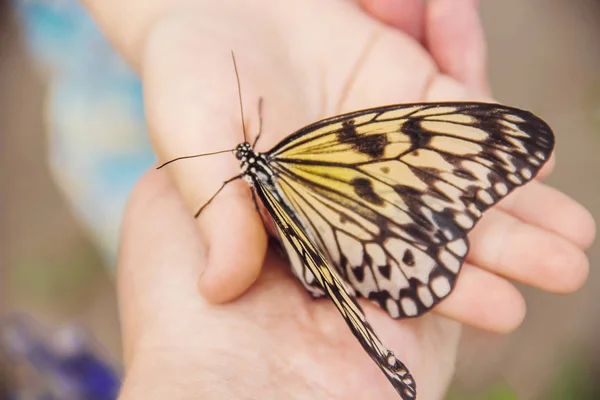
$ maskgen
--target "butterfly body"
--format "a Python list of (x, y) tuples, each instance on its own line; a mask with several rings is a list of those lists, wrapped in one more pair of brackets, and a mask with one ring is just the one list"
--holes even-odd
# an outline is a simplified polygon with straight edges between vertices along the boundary
[(242, 178), (253, 187), (257, 179), (271, 188), (274, 184), (274, 171), (270, 168), (268, 160), (264, 154), (255, 152), (251, 144), (247, 142), (242, 142), (234, 150), (235, 156), (240, 162), (240, 169)]

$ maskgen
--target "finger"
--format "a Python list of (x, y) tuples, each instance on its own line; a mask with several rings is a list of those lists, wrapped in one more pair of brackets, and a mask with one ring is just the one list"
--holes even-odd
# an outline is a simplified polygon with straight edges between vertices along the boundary
[(425, 38), (426, 46), (436, 61), (441, 71), (462, 83), (470, 89), (488, 96), (489, 90), (486, 73), (486, 48), (483, 30), (478, 13), (477, 0), (433, 0), (428, 2), (425, 19)]
[(205, 262), (205, 254), (199, 245), (200, 236), (178, 194), (167, 175), (161, 171), (150, 171), (138, 184), (130, 197), (123, 220), (118, 265), (118, 288), (125, 363), (129, 362), (135, 344), (139, 343), (142, 335), (150, 335), (154, 332), (170, 329), (176, 330), (179, 325), (189, 320), (189, 315), (198, 315), (204, 303), (196, 288), (197, 267)]
[(518, 327), (524, 319), (526, 310), (524, 299), (517, 289), (505, 279), (469, 264), (464, 264), (452, 294), (435, 307), (434, 311), (442, 315), (468, 325), (485, 330), (502, 333), (510, 332)]
[[(345, 71), (335, 74), (336, 88), (330, 91), (341, 91), (341, 100), (336, 100), (337, 104), (333, 109), (333, 113), (338, 113), (375, 107), (385, 104), (397, 104), (420, 101), (428, 84), (437, 73), (436, 68), (431, 58), (418, 43), (404, 35), (392, 29), (379, 29), (372, 33), (368, 26), (355, 39), (358, 46), (353, 42), (346, 41), (341, 45), (345, 48), (338, 49), (341, 55), (331, 62), (344, 66)], [(365, 36), (365, 32), (370, 34)]]
[(471, 242), (471, 248), (468, 255), (468, 261), (472, 264), (504, 277), (542, 289), (556, 293), (570, 293), (580, 288), (587, 278), (589, 266), (587, 258), (584, 253), (569, 241), (556, 234), (523, 222), (507, 213), (491, 208), (478, 224), (470, 236)]
[[(216, 24), (221, 31), (200, 26), (196, 19), (180, 18), (163, 24), (149, 36), (148, 47), (144, 61), (144, 83), (148, 118), (153, 143), (161, 161), (167, 161), (178, 157), (233, 148), (244, 140), (236, 82), (230, 50), (235, 48), (244, 76), (254, 78), (243, 80), (243, 102), (248, 113), (249, 131), (257, 128), (255, 79), (260, 80), (261, 75), (248, 63), (246, 55), (258, 50), (247, 44), (241, 45), (242, 36), (236, 35), (236, 29)], [(206, 240), (207, 259), (199, 281), (200, 290), (209, 301), (222, 302), (235, 298), (251, 285), (259, 274), (266, 247), (266, 236), (245, 182), (236, 181), (228, 185), (202, 212), (198, 220), (199, 227)], [(166, 167), (174, 179), (192, 216), (214, 194), (224, 181), (239, 173), (239, 162), (230, 154), (219, 154), (196, 159), (179, 161)], [(226, 18), (229, 24), (236, 18)]]
[(425, 3), (421, 0), (360, 0), (359, 2), (363, 9), (374, 17), (396, 28), (401, 30), (411, 36), (418, 41), (422, 41), (424, 36)]
[(556, 189), (534, 180), (510, 194), (496, 206), (524, 222), (556, 234), (564, 238), (581, 249), (586, 249), (594, 242), (596, 228), (594, 220), (590, 212), (581, 205), (565, 194)]

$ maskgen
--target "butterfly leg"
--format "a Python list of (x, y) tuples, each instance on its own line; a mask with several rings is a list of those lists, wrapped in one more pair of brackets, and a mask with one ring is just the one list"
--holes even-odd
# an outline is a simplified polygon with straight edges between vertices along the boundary
[(263, 98), (259, 97), (258, 107), (259, 123), (259, 130), (257, 135), (252, 145), (252, 148), (256, 148), (255, 147), (261, 135), (262, 131), (263, 121), (262, 108), (263, 102)]
[(223, 182), (223, 183), (220, 188), (216, 191), (206, 203), (200, 207), (200, 208), (194, 216), (194, 218), (198, 218), (201, 213), (212, 201), (226, 186), (228, 184), (238, 179), (242, 178), (242, 174), (239, 174)]

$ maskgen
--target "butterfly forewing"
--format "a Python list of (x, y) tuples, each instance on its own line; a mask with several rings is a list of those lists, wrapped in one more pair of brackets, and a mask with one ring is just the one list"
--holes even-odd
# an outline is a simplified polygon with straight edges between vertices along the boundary
[[(467, 233), (473, 228), (483, 212), (517, 187), (532, 179), (552, 153), (554, 138), (549, 126), (531, 113), (497, 104), (479, 103), (443, 103), (389, 106), (342, 115), (309, 125), (287, 138), (265, 155), (276, 175), (280, 192), (321, 250), (331, 259), (340, 276), (361, 296), (374, 300), (394, 318), (417, 316), (429, 310), (450, 293), (468, 250)], [(316, 296), (321, 294), (319, 282), (301, 278)]]
[(340, 278), (337, 271), (318, 248), (302, 226), (294, 211), (279, 194), (277, 188), (268, 186), (259, 179), (254, 179), (254, 186), (258, 196), (272, 218), (280, 239), (288, 253), (294, 272), (302, 279), (310, 279), (319, 287), (321, 291), (329, 296), (364, 349), (377, 364), (404, 400), (411, 400), (416, 398), (416, 392), (414, 380), (403, 363), (396, 358), (380, 341), (367, 321), (363, 311), (356, 301), (351, 289), (346, 282)]

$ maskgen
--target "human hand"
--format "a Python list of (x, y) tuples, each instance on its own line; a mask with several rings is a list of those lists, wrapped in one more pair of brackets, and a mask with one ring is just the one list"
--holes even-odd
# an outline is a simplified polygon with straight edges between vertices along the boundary
[[(198, 295), (196, 287), (197, 269), (207, 255), (196, 245), (201, 238), (173, 183), (163, 171), (152, 171), (144, 178), (133, 194), (124, 221), (118, 272), (118, 280), (126, 376), (120, 400), (150, 399), (347, 399), (398, 398), (393, 388), (352, 335), (331, 300), (313, 300), (291, 273), (285, 259), (276, 252), (269, 251), (260, 277), (250, 289), (236, 301), (221, 305), (213, 305)], [(443, 317), (431, 314), (399, 325), (380, 309), (369, 307), (366, 311), (371, 324), (385, 343), (397, 351), (395, 355), (408, 364), (416, 380), (419, 399), (441, 399), (453, 374), (455, 357), (460, 331), (459, 324)]]
[[(231, 148), (243, 139), (236, 90), (229, 53), (223, 49), (234, 49), (239, 66), (246, 122), (251, 136), (256, 134), (258, 122), (257, 104), (259, 96), (265, 98), (264, 131), (259, 147), (268, 148), (294, 130), (321, 117), (377, 105), (421, 101), (460, 100), (482, 98), (483, 85), (462, 83), (440, 72), (431, 56), (410, 36), (367, 17), (353, 2), (317, 2), (288, 2), (283, 9), (274, 2), (250, 9), (239, 5), (225, 11), (212, 3), (172, 13), (164, 22), (156, 24), (148, 39), (143, 65), (148, 115), (155, 146), (162, 161), (190, 154), (194, 148), (200, 153)], [(457, 321), (496, 331), (510, 330), (519, 324), (525, 312), (521, 295), (504, 277), (553, 291), (572, 291), (582, 284), (587, 273), (587, 261), (582, 251), (589, 243), (593, 234), (593, 223), (588, 213), (562, 194), (535, 181), (487, 213), (473, 234), (469, 263), (462, 273), (459, 285), (474, 286), (457, 292), (436, 310)], [(206, 299), (217, 304), (234, 299), (250, 287), (260, 274), (266, 245), (266, 236), (246, 185), (239, 181), (230, 184), (198, 219), (207, 253), (198, 285)], [(236, 175), (238, 166), (233, 157), (211, 156), (168, 166), (192, 214), (209, 198), (226, 178)], [(458, 306), (462, 299), (481, 304), (483, 310), (495, 310), (491, 318), (484, 318), (471, 306)], [(557, 198), (556, 202), (539, 204), (540, 199)], [(564, 271), (564, 259), (569, 259), (570, 271)], [(540, 178), (552, 168), (551, 161)]]
[[(329, 399), (351, 399), (396, 398), (393, 389), (350, 334), (332, 303), (325, 299), (313, 301), (290, 273), (285, 261), (273, 251), (268, 253), (261, 276), (251, 289), (236, 301), (223, 305), (212, 305), (196, 293), (197, 266), (203, 262), (206, 256), (196, 243), (201, 239), (173, 183), (163, 171), (152, 171), (142, 182), (132, 196), (124, 221), (118, 275), (125, 362), (127, 374), (120, 399), (246, 399), (250, 398)], [(369, 319), (381, 337), (410, 368), (418, 384), (419, 400), (441, 399), (452, 376), (460, 330), (459, 324), (440, 315), (437, 310), (420, 318), (399, 323), (375, 307), (365, 307)], [(502, 287), (484, 280), (482, 288), (470, 286), (481, 277), (473, 272), (476, 267), (469, 267), (469, 283), (460, 278), (456, 292), (463, 303), (453, 305), (471, 309), (485, 320), (493, 320), (495, 312), (509, 313), (506, 308), (486, 309), (484, 292)], [(483, 302), (471, 301), (463, 296), (466, 290), (483, 298)], [(452, 295), (446, 302), (457, 302)]]
[[(235, 87), (228, 51), (233, 48), (239, 63), (247, 119), (256, 127), (255, 105), (259, 96), (265, 97), (265, 134), (260, 147), (266, 148), (299, 127), (326, 115), (383, 104), (422, 101), (477, 99), (485, 89), (484, 79), (476, 79), (476, 68), (462, 75), (446, 64), (442, 55), (450, 46), (450, 42), (434, 41), (435, 24), (426, 25), (428, 55), (413, 37), (375, 23), (348, 2), (303, 2), (286, 4), (293, 11), (265, 2), (248, 9), (241, 4), (229, 10), (221, 9), (235, 3), (208, 4), (200, 1), (182, 11), (174, 8), (155, 20), (143, 44), (143, 59), (131, 52), (144, 77), (150, 126), (157, 150), (164, 160), (187, 154), (231, 148), (242, 139)], [(380, 316), (381, 311), (369, 309), (375, 328), (412, 370), (417, 382), (428, 382), (419, 386), (420, 399), (438, 398), (451, 374), (459, 327), (439, 315), (490, 330), (505, 331), (515, 328), (524, 316), (523, 299), (505, 277), (555, 292), (574, 291), (585, 279), (588, 264), (582, 251), (593, 238), (593, 222), (585, 210), (563, 195), (534, 181), (488, 213), (471, 236), (472, 249), (453, 295), (436, 309), (435, 314), (399, 324)], [(232, 185), (201, 215), (201, 241), (208, 251), (193, 262), (204, 268), (199, 285), (206, 299), (216, 303), (238, 297), (259, 277), (267, 239), (244, 186)], [(191, 214), (210, 196), (223, 179), (235, 174), (236, 163), (226, 156), (184, 163), (172, 169)], [(214, 308), (197, 299), (207, 312), (180, 316), (194, 319), (190, 327), (199, 328), (207, 318), (218, 329), (225, 329), (239, 319), (242, 303), (260, 304), (268, 316), (290, 307), (268, 292), (254, 300), (246, 299), (258, 290), (266, 290), (262, 282), (290, 290), (285, 276), (270, 277), (269, 268), (253, 290), (236, 303)], [(130, 335), (132, 360), (148, 360), (131, 364), (144, 367), (165, 355), (155, 348), (176, 338), (168, 324), (178, 327), (171, 319), (161, 320), (153, 336), (154, 318), (139, 323), (143, 336)], [(374, 388), (363, 394), (349, 383), (368, 381), (369, 373), (380, 373), (374, 366), (357, 363), (354, 372), (337, 360), (323, 368), (343, 369), (345, 375), (327, 388), (336, 394), (345, 387), (353, 398), (374, 396)], [(196, 357), (218, 360), (220, 355), (202, 347), (192, 348), (187, 342), (169, 352), (178, 371), (204, 370)], [(283, 332), (291, 333), (292, 342), (277, 336), (280, 352), (300, 341), (299, 349), (311, 349), (313, 340), (303, 340), (308, 332), (297, 332), (298, 325), (306, 330), (304, 315), (296, 313)], [(174, 305), (183, 300), (157, 285), (152, 287), (162, 300)], [(309, 317), (317, 333), (313, 339), (327, 343), (322, 318)], [(299, 394), (315, 387), (309, 371), (297, 381)], [(231, 362), (220, 371), (225, 377), (234, 361), (246, 366), (257, 363), (252, 358), (232, 359), (233, 353), (227, 354)], [(301, 297), (301, 308), (318, 304), (325, 317), (336, 318), (330, 306), (317, 302), (305, 304)], [(210, 314), (225, 307), (232, 320), (224, 316), (222, 325)], [(351, 87), (346, 86), (359, 59), (364, 59)], [(349, 342), (337, 350), (368, 360), (360, 351), (348, 352)], [(268, 366), (279, 365), (271, 353), (259, 362)], [(259, 348), (269, 338), (256, 334), (251, 342)], [(238, 342), (241, 337), (221, 335), (224, 345)], [(474, 66), (483, 66), (483, 51), (475, 58)], [(154, 346), (143, 345), (146, 334), (154, 338)], [(307, 365), (319, 365), (324, 358), (314, 356)], [(197, 333), (181, 328), (179, 338)], [(351, 336), (345, 331), (328, 327), (337, 335)], [(132, 367), (133, 381), (144, 374)], [(148, 248), (155, 248), (155, 242), (140, 240)], [(244, 319), (240, 321), (241, 330), (252, 322)], [(131, 300), (124, 296), (123, 307), (130, 307)], [(258, 327), (268, 330), (269, 324), (262, 320)], [(344, 382), (345, 376), (360, 376), (363, 381), (356, 378)], [(180, 315), (167, 307), (163, 314)], [(218, 338), (207, 336), (218, 348)], [(262, 375), (257, 373), (248, 379), (260, 380)], [(385, 382), (374, 386), (385, 392)], [(457, 79), (440, 73), (439, 68)], [(140, 300), (152, 303), (145, 295)], [(457, 50), (449, 55), (465, 54)], [(209, 176), (206, 171), (219, 171)], [(436, 42), (440, 52), (436, 58)]]

